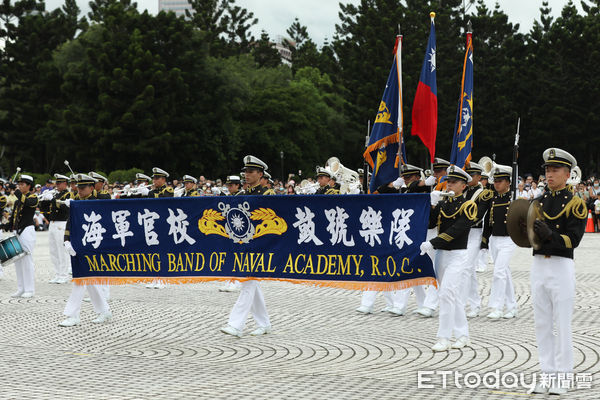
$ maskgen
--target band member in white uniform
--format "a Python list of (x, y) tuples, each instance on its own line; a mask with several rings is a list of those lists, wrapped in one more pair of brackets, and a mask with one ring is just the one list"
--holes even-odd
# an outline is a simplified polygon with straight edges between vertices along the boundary
[[(232, 175), (227, 177), (225, 184), (227, 188), (227, 196), (235, 196), (242, 195), (245, 193), (241, 189), (241, 178), (236, 175)], [(241, 282), (235, 280), (225, 282), (223, 286), (219, 288), (219, 291), (224, 292), (233, 292), (241, 290)]]
[[(94, 323), (103, 323), (111, 320), (112, 316), (102, 285), (81, 285), (73, 284), (72, 291), (65, 307), (64, 314), (67, 318), (60, 322), (58, 326), (69, 327), (80, 324), (80, 314), (81, 306), (86, 289), (90, 297), (91, 302), (95, 312), (99, 314), (97, 318), (92, 321)], [(90, 200), (97, 199), (97, 192), (93, 189), (97, 180), (85, 174), (76, 174), (78, 185), (78, 194), (75, 200)], [(70, 239), (70, 220), (65, 231), (64, 245), (70, 255), (74, 257), (76, 253), (72, 246)], [(66, 200), (65, 204), (70, 207), (70, 200)]]
[[(426, 296), (422, 306), (413, 312), (425, 317), (432, 317), (434, 312), (438, 306), (438, 290), (434, 285), (429, 285), (426, 291)], [(435, 158), (432, 166), (433, 168), (433, 175), (436, 179), (435, 191), (442, 191), (446, 190), (447, 182), (443, 179), (447, 173), (447, 169), (450, 165), (449, 161), (439, 158)], [(427, 233), (426, 240), (428, 241), (438, 236), (437, 227), (430, 225)], [(435, 255), (434, 251), (429, 251), (428, 253), (433, 262), (437, 277), (443, 273), (436, 264)]]
[(13, 210), (8, 222), (2, 226), (7, 232), (15, 232), (20, 243), (26, 255), (14, 262), (17, 279), (17, 290), (11, 297), (19, 297), (28, 298), (33, 297), (35, 290), (35, 283), (33, 254), (36, 238), (33, 218), (38, 202), (38, 197), (33, 193), (34, 181), (31, 176), (22, 174), (17, 181), (17, 188), (13, 194), (17, 199), (13, 205)]
[(64, 234), (69, 216), (69, 208), (60, 202), (71, 198), (68, 188), (68, 183), (69, 179), (66, 175), (54, 174), (55, 180), (56, 190), (49, 190), (41, 194), (39, 204), (40, 210), (46, 213), (47, 217), (50, 221), (49, 228), (49, 243), (51, 260), (54, 268), (55, 276), (48, 282), (54, 284), (63, 284), (69, 282), (69, 277), (70, 257), (64, 247)]
[[(393, 182), (379, 187), (375, 193), (431, 193), (431, 186), (436, 185), (436, 179), (433, 175), (423, 180), (421, 179), (422, 169), (413, 165), (406, 164), (401, 166), (400, 171), (401, 176)], [(418, 285), (411, 288), (392, 292), (384, 292), (384, 297), (386, 301), (387, 305), (382, 311), (390, 312), (393, 315), (403, 315), (406, 310), (411, 292), (414, 291), (418, 308), (422, 307), (425, 300), (427, 285)], [(360, 307), (356, 310), (363, 312), (367, 311), (371, 312), (375, 297), (369, 292), (364, 292)], [(372, 296), (372, 302), (369, 304), (370, 296)]]
[(472, 177), (472, 181), (468, 183), (468, 187), (465, 193), (466, 200), (474, 201), (477, 205), (477, 219), (471, 227), (469, 234), (467, 250), (468, 254), (468, 264), (471, 269), (470, 273), (470, 277), (465, 286), (463, 302), (470, 310), (466, 316), (470, 318), (478, 316), (481, 305), (481, 299), (479, 293), (479, 289), (476, 270), (483, 231), (483, 219), (487, 211), (488, 202), (493, 196), (493, 192), (482, 186), (479, 181), (482, 173), (482, 167), (478, 164), (471, 161), (465, 171)]
[[(465, 199), (463, 192), (471, 178), (464, 170), (451, 164), (447, 171), (447, 190), (455, 193), (440, 202), (441, 192), (436, 190), (431, 193), (432, 210), (430, 216), (430, 224), (435, 223), (438, 228), (438, 235), (434, 238), (421, 244), (421, 255), (436, 249), (436, 263), (439, 272), (437, 276), (439, 287), (438, 293), (439, 299), (439, 326), (437, 336), (438, 340), (432, 347), (432, 351), (445, 351), (451, 348), (462, 348), (470, 345), (468, 325), (463, 300), (464, 296), (462, 292), (471, 270), (467, 258), (467, 245), (470, 228), (477, 217), (477, 205), (473, 201)], [(449, 341), (455, 336), (456, 340), (453, 344)]]
[(543, 154), (545, 173), (548, 189), (540, 200), (543, 216), (534, 223), (534, 231), (542, 243), (540, 250), (533, 250), (533, 261), (530, 274), (536, 338), (541, 372), (549, 374), (552, 384), (549, 388), (538, 385), (534, 392), (538, 393), (563, 394), (567, 392), (567, 385), (573, 381), (560, 382), (561, 375), (572, 373), (574, 366), (574, 356), (571, 325), (575, 299), (574, 249), (579, 245), (585, 230), (588, 213), (585, 203), (581, 198), (574, 196), (566, 184), (571, 168), (576, 166), (576, 159), (566, 151), (556, 148), (549, 148)]
[(512, 172), (512, 167), (497, 164), (493, 173), (495, 193), (493, 198), (489, 200), (488, 212), (485, 218), (485, 227), (482, 239), (482, 246), (488, 243), (494, 264), (494, 268), (491, 292), (488, 303), (491, 311), (486, 317), (497, 320), (503, 318), (509, 319), (517, 317), (517, 305), (512, 277), (509, 265), (516, 246), (508, 234), (506, 222), (508, 210), (511, 202), (510, 183)]
[[(243, 336), (243, 331), (248, 314), (251, 312), (258, 327), (250, 334), (255, 336), (267, 334), (271, 332), (271, 325), (260, 284), (258, 280), (248, 280), (241, 283), (241, 289), (240, 294), (236, 302), (231, 311), (227, 325), (220, 330), (224, 333), (239, 337)], [(245, 191), (244, 195), (269, 195), (274, 194), (273, 190), (267, 188), (260, 185), (260, 179), (267, 168), (267, 164), (256, 157), (248, 155), (244, 159), (244, 173), (248, 187)]]

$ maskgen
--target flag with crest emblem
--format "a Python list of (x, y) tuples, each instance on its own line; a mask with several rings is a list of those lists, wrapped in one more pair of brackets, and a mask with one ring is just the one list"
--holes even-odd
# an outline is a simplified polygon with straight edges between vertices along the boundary
[(470, 162), (473, 143), (473, 73), (473, 52), (472, 33), (468, 32), (461, 87), (461, 92), (457, 114), (451, 154), (450, 163), (463, 168)]
[[(370, 136), (368, 145), (363, 155), (373, 171), (370, 182), (369, 191), (374, 192), (379, 186), (393, 181), (399, 177), (399, 166), (407, 161), (402, 138), (403, 117), (402, 112), (402, 75), (401, 58), (402, 36), (398, 35), (396, 39), (393, 62), (382, 98)], [(399, 149), (401, 145), (402, 149), (400, 156)]]

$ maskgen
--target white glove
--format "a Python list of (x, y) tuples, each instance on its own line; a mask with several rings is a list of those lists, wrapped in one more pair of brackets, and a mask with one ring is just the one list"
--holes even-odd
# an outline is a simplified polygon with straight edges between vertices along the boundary
[(425, 179), (425, 185), (428, 186), (434, 186), (436, 183), (436, 178), (432, 175)]
[(434, 250), (434, 248), (430, 241), (426, 241), (426, 242), (421, 243), (420, 248), (421, 252), (420, 253), (421, 256), (424, 255), (429, 252)]
[(144, 196), (147, 196), (149, 192), (149, 190), (147, 186), (140, 186), (142, 187), (138, 187), (137, 190), (138, 193)]
[(441, 198), (441, 191), (433, 190), (430, 195), (430, 199), (431, 205), (435, 207), (439, 202)]
[(63, 204), (68, 207), (70, 208), (70, 202), (73, 200), (71, 199), (68, 199), (64, 200)]
[(76, 252), (72, 246), (71, 242), (69, 241), (65, 241), (64, 244), (65, 249), (66, 249), (70, 256), (76, 256), (77, 253)]
[(49, 192), (51, 191), (47, 190), (40, 196), (40, 200), (44, 201), (48, 201), (52, 200), (52, 197), (55, 197)]
[(400, 189), (405, 183), (404, 179), (401, 176), (394, 181), (393, 182), (392, 184), (395, 189)]
[(308, 188), (306, 193), (309, 194), (315, 194), (317, 190), (317, 188), (313, 186), (312, 186)]

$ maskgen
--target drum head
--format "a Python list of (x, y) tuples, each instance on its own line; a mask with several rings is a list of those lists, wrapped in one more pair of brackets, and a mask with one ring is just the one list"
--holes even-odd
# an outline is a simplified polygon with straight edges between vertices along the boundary
[(507, 217), (507, 230), (509, 235), (515, 244), (516, 244), (520, 247), (530, 248), (531, 246), (527, 231), (527, 215), (530, 205), (529, 201), (524, 199), (519, 199), (512, 201), (509, 207)]

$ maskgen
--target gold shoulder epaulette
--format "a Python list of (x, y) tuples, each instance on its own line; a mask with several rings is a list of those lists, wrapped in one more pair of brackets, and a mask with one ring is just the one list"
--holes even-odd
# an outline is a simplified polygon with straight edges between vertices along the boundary
[(484, 189), (480, 194), (478, 197), (478, 199), (480, 199), (484, 201), (487, 201), (493, 198), (494, 194), (493, 191), (492, 191), (488, 189)]
[(339, 195), (340, 193), (341, 192), (337, 189), (333, 188), (329, 189), (325, 192), (325, 194), (330, 195)]
[(462, 205), (459, 211), (462, 211), (469, 220), (474, 221), (477, 219), (477, 205), (474, 201), (470, 200), (466, 200)]
[(172, 192), (174, 191), (172, 187), (168, 186), (163, 190), (168, 192)]
[(576, 218), (581, 219), (587, 219), (588, 213), (587, 207), (585, 202), (581, 197), (574, 196), (570, 201), (565, 208), (569, 207), (570, 204), (570, 209), (567, 213), (571, 212)]

